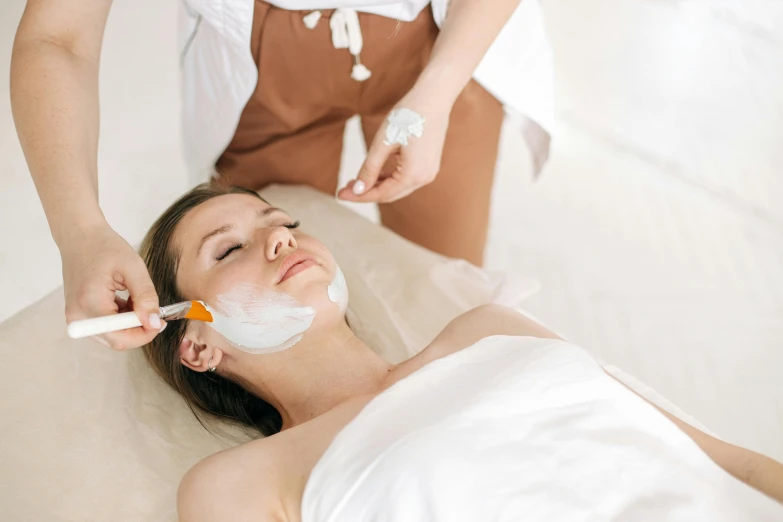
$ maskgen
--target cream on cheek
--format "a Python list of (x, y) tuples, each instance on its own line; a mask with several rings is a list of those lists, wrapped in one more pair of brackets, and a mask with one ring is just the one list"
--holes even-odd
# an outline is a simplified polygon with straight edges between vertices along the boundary
[(338, 265), (335, 265), (336, 269), (334, 277), (327, 289), (329, 299), (338, 305), (342, 313), (346, 312), (348, 300), (348, 291), (347, 284), (342, 271)]
[[(250, 354), (267, 354), (284, 350), (296, 344), (311, 325), (316, 314), (315, 308), (304, 306), (291, 296), (287, 294), (275, 292), (263, 287), (249, 283), (244, 283), (235, 287), (228, 292), (217, 296), (215, 307), (206, 306), (213, 315), (214, 322), (208, 324), (237, 348)], [(348, 290), (344, 276), (340, 268), (336, 266), (335, 276), (327, 289), (328, 298), (337, 305), (343, 314), (347, 308)]]
[(214, 321), (208, 324), (240, 350), (253, 354), (264, 354), (277, 352), (291, 347), (301, 339), (302, 335), (311, 325), (316, 313), (313, 308), (301, 305), (290, 295), (275, 292), (253, 284), (245, 283), (237, 286), (228, 292), (217, 296), (215, 308), (207, 307), (213, 315)]

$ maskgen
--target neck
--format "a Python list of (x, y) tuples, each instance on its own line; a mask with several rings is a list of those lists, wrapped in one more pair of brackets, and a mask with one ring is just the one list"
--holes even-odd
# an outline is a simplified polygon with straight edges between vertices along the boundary
[(328, 332), (309, 332), (294, 346), (284, 351), (263, 356), (251, 356), (241, 363), (249, 372), (243, 372), (254, 392), (272, 405), (281, 413), (284, 429), (295, 426), (327, 412), (350, 398), (360, 395), (376, 393), (382, 390), (384, 381), (393, 367), (382, 359), (364, 343), (356, 337), (345, 322), (341, 322)]

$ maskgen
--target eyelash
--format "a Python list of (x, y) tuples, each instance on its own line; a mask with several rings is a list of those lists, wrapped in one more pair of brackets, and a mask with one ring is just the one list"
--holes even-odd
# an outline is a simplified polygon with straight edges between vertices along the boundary
[[(221, 261), (230, 255), (234, 251), (243, 247), (244, 245), (240, 243), (237, 243), (228, 248), (224, 253), (216, 257), (216, 261)], [(300, 220), (295, 222), (282, 225), (290, 230), (297, 229), (300, 225)]]
[(242, 248), (244, 245), (238, 243), (230, 247), (222, 254), (216, 257), (216, 261), (221, 261), (227, 257), (231, 253), (235, 250)]

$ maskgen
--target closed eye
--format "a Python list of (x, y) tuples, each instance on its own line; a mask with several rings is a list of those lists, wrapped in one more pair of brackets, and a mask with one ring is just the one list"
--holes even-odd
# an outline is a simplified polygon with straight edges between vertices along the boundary
[(242, 248), (244, 246), (241, 244), (236, 244), (231, 246), (221, 254), (216, 257), (216, 261), (221, 261), (227, 257), (234, 251)]
[[(243, 244), (238, 243), (233, 245), (228, 248), (222, 253), (215, 258), (218, 261), (224, 260), (226, 258), (233, 252), (244, 247)], [(296, 221), (294, 222), (281, 225), (287, 228), (292, 230), (298, 228), (300, 225), (300, 221)]]

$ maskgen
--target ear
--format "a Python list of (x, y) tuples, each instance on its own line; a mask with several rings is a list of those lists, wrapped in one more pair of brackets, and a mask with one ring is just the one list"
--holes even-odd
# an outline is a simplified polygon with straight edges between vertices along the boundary
[(179, 351), (180, 360), (183, 365), (196, 372), (204, 372), (209, 370), (209, 366), (216, 368), (221, 362), (223, 353), (221, 349), (214, 348), (206, 344), (200, 344), (186, 337), (180, 342)]

